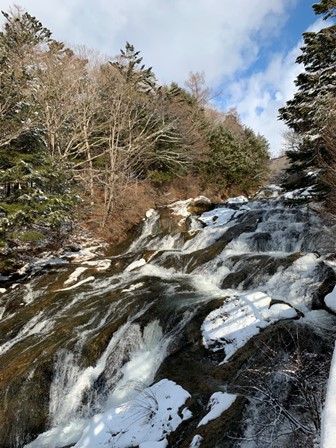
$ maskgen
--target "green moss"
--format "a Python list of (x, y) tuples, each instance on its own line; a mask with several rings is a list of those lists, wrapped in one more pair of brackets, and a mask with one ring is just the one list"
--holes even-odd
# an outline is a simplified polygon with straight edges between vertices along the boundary
[(45, 238), (44, 237), (43, 233), (36, 231), (31, 230), (29, 231), (22, 232), (18, 235), (18, 239), (22, 242), (36, 242), (40, 241)]

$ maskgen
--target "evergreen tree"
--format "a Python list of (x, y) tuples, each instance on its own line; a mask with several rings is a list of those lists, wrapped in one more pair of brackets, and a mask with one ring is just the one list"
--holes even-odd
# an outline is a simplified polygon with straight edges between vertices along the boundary
[[(299, 74), (295, 82), (298, 88), (297, 92), (291, 100), (287, 102), (285, 107), (280, 109), (280, 118), (296, 133), (296, 147), (286, 152), (290, 162), (290, 166), (288, 170), (287, 188), (315, 185), (320, 192), (323, 190), (321, 180), (323, 176), (323, 166), (327, 157), (327, 153), (324, 140), (322, 136), (325, 127), (328, 121), (328, 105), (335, 96), (336, 90), (336, 26), (332, 25), (317, 32), (307, 32), (303, 34), (304, 44), (301, 55), (297, 59), (297, 63), (303, 64), (305, 71)], [(314, 10), (318, 13), (324, 13), (327, 17), (334, 14), (335, 1), (324, 0), (319, 4), (314, 5)]]
[[(62, 172), (63, 165), (50, 158), (44, 141), (45, 131), (40, 115), (40, 105), (37, 99), (40, 85), (38, 76), (39, 68), (42, 63), (42, 55), (50, 49), (53, 42), (50, 31), (43, 27), (37, 19), (25, 12), (16, 9), (12, 14), (3, 13), (6, 20), (0, 36), (0, 191), (1, 230), (5, 225), (8, 230), (14, 230), (37, 223), (44, 226), (59, 227), (70, 213), (71, 197), (65, 192), (67, 188), (66, 176)], [(59, 182), (54, 182), (56, 177)]]

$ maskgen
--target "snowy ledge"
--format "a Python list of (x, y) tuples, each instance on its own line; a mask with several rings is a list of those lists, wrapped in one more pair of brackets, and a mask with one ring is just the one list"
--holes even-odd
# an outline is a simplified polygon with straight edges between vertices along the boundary
[(285, 304), (275, 304), (271, 306), (272, 298), (262, 292), (253, 292), (238, 295), (234, 294), (225, 300), (222, 306), (212, 311), (205, 319), (201, 327), (203, 338), (203, 343), (205, 347), (214, 351), (224, 350), (225, 354), (223, 362), (227, 362), (237, 350), (244, 346), (252, 337), (258, 334), (260, 330), (282, 319), (289, 319), (297, 317), (297, 311), (289, 305)]

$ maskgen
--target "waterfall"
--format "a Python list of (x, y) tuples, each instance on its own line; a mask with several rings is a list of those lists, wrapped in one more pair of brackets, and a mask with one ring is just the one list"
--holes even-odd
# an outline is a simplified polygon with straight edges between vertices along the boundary
[[(97, 268), (98, 264), (79, 262), (61, 266), (8, 290), (0, 297), (0, 345), (0, 397), (3, 403), (0, 408), (0, 446), (4, 448), (63, 448), (67, 446), (94, 448), (95, 421), (102, 425), (101, 438), (107, 446), (123, 447), (134, 437), (138, 444), (147, 442), (142, 428), (163, 446), (183, 420), (185, 437), (201, 441), (205, 434), (196, 433), (198, 413), (206, 414), (205, 401), (214, 393), (221, 397), (229, 387), (235, 389), (235, 379), (244, 374), (244, 367), (256, 357), (253, 342), (267, 345), (264, 338), (286, 325), (298, 332), (308, 327), (325, 343), (332, 333), (336, 318), (325, 309), (323, 297), (336, 282), (333, 266), (328, 260), (335, 251), (334, 238), (325, 222), (306, 206), (286, 207), (279, 198), (268, 200), (232, 201), (200, 216), (187, 216), (188, 201), (169, 208), (175, 213), (184, 210), (176, 227), (169, 225), (168, 210), (149, 211), (142, 225), (142, 231), (124, 253), (99, 261), (105, 270)], [(255, 415), (262, 416), (247, 392), (236, 389), (233, 394), (245, 396), (245, 412), (242, 407), (243, 398), (233, 403), (245, 420), (239, 424), (240, 436), (247, 438), (254, 433), (253, 425), (245, 423)], [(139, 423), (124, 428), (122, 416), (138, 421), (131, 412), (139, 411), (140, 402), (147, 411), (139, 414)], [(168, 397), (183, 396), (173, 413)], [(109, 434), (112, 416), (118, 424), (113, 435)], [(152, 419), (160, 423), (163, 432), (154, 432)], [(192, 412), (183, 403), (191, 396)], [(290, 439), (284, 439), (282, 446), (290, 447)], [(217, 443), (208, 441), (204, 446), (215, 447)], [(197, 376), (208, 375), (207, 382)], [(251, 353), (244, 362), (245, 350)], [(227, 443), (224, 433), (217, 438), (223, 440)], [(230, 369), (236, 362), (238, 371)], [(175, 440), (183, 440), (183, 432)], [(90, 442), (83, 442), (85, 434)], [(162, 402), (155, 397), (162, 395)]]

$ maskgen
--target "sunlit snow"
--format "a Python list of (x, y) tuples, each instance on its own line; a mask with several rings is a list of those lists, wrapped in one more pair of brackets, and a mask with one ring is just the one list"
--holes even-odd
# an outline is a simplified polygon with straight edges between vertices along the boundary
[(236, 395), (223, 392), (215, 392), (210, 398), (208, 406), (209, 411), (202, 419), (199, 423), (198, 426), (206, 425), (208, 422), (217, 418), (224, 412), (232, 406), (237, 397)]

